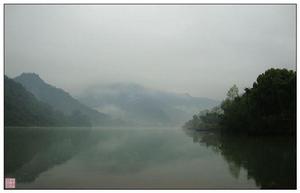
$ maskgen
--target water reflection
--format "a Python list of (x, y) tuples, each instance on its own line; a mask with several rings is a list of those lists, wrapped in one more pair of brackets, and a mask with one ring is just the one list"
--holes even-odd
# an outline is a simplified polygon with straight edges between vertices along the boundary
[(89, 149), (81, 153), (77, 158), (83, 160), (87, 167), (96, 168), (99, 172), (107, 174), (121, 175), (129, 173), (131, 174), (140, 172), (146, 168), (155, 165), (160, 165), (174, 160), (183, 159), (192, 159), (198, 156), (198, 152), (181, 150), (180, 152), (180, 147), (178, 147), (183, 139), (181, 131), (171, 130), (173, 132), (167, 131), (161, 131), (157, 129), (150, 129), (146, 130), (142, 129), (131, 128), (129, 129), (117, 129), (93, 131), (92, 137), (97, 143)]
[[(201, 142), (200, 146), (189, 139), (180, 128), (166, 128), (50, 128), (5, 128), (5, 177), (13, 177), (17, 179), (17, 188), (257, 188), (253, 180), (248, 179), (244, 169), (238, 169), (235, 163), (229, 159), (225, 160), (220, 154), (220, 139), (213, 135), (203, 135), (191, 134), (196, 142)], [(229, 171), (227, 163), (231, 162)]]
[(17, 128), (5, 128), (5, 156), (5, 177), (14, 177), (18, 183), (23, 182), (33, 182), (39, 175), (41, 173), (48, 170), (54, 166), (62, 163), (70, 159), (84, 148), (88, 147), (90, 144), (85, 139), (90, 133), (88, 129), (76, 129), (72, 128), (68, 129), (52, 128)]
[(221, 135), (220, 133), (202, 132), (187, 130), (185, 131), (194, 141), (206, 146), (221, 154), (228, 163), (230, 172), (234, 177), (238, 178), (241, 167), (242, 168), (247, 169), (248, 177), (254, 179), (258, 187), (270, 189), (275, 188), (292, 189), (296, 188), (296, 142), (295, 137), (287, 136), (260, 137), (254, 136), (245, 136)]

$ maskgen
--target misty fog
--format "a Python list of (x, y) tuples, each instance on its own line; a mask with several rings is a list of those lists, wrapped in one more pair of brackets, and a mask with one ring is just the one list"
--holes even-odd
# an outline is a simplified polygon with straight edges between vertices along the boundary
[(83, 94), (86, 88), (104, 84), (125, 83), (133, 83), (153, 89), (181, 94), (187, 93), (196, 97), (205, 97), (222, 101), (228, 89), (235, 83), (241, 89), (251, 86), (258, 74), (272, 67), (285, 68), (295, 70), (296, 60), (296, 23), (295, 19), (296, 7), (292, 5), (253, 5), (249, 6), (235, 5), (214, 6), (206, 5), (171, 5), (167, 6), (163, 5), (123, 5), (100, 5), (94, 6), (82, 5), (74, 6), (54, 5), (50, 6), (38, 5), (5, 5), (5, 74), (12, 78), (24, 72), (33, 72), (38, 74), (49, 83), (65, 90), (76, 96)]

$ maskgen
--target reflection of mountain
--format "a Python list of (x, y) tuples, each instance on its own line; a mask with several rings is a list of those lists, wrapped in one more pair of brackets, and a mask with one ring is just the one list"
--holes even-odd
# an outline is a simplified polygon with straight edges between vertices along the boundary
[(214, 107), (219, 102), (207, 98), (193, 97), (187, 94), (177, 94), (148, 89), (136, 84), (111, 84), (113, 85), (101, 86), (97, 86), (86, 90), (79, 98), (83, 103), (102, 112), (116, 116), (125, 120), (129, 120), (137, 124), (146, 125), (152, 125), (181, 124), (188, 118), (197, 112), (201, 109)]
[(37, 74), (31, 73), (24, 73), (19, 76), (13, 79), (21, 84), (39, 100), (50, 105), (54, 109), (62, 112), (67, 115), (71, 115), (75, 112), (79, 112), (88, 117), (88, 118), (92, 123), (93, 125), (98, 124), (102, 125), (110, 123), (110, 119), (108, 115), (101, 113), (86, 106), (82, 104), (71, 96), (71, 95), (63, 90), (48, 84), (41, 79)]
[(85, 129), (80, 130), (75, 128), (62, 130), (55, 128), (6, 128), (5, 131), (5, 177), (15, 177), (18, 183), (27, 182), (32, 182), (38, 177), (40, 173), (46, 171), (56, 165), (67, 161), (84, 148), (86, 148), (86, 138), (89, 134), (89, 130)]
[(239, 175), (240, 168), (245, 168), (248, 172), (248, 177), (253, 178), (258, 186), (265, 189), (292, 189), (296, 188), (296, 147), (295, 138), (286, 136), (272, 137), (260, 137), (238, 136), (222, 135), (209, 132), (198, 132), (190, 130), (186, 130), (188, 135), (192, 137), (195, 142), (198, 142), (212, 148), (221, 154), (229, 164), (229, 168), (233, 176), (238, 177)]

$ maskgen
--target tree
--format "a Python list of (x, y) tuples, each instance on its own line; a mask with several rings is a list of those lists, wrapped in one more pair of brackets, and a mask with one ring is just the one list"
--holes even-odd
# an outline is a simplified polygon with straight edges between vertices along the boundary
[(253, 88), (246, 88), (243, 95), (239, 96), (237, 87), (234, 85), (228, 92), (226, 100), (222, 102), (221, 108), (224, 110), (224, 115), (222, 118), (222, 124), (225, 129), (237, 132), (274, 133), (295, 132), (295, 109), (296, 99), (295, 95), (296, 91), (296, 74), (294, 71), (290, 71), (286, 69), (270, 69), (258, 76), (257, 80), (253, 84)]
[(238, 87), (234, 84), (229, 90), (227, 93), (227, 98), (231, 101), (235, 99), (235, 98), (239, 96), (239, 91)]

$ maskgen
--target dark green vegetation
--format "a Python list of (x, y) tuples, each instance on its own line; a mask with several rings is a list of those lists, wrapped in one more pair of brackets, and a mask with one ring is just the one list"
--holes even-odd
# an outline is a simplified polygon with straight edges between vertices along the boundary
[(257, 186), (266, 189), (296, 189), (296, 139), (292, 136), (251, 136), (253, 137), (242, 135), (222, 135), (217, 132), (201, 132), (193, 130), (185, 130), (187, 134), (193, 138), (193, 141), (201, 144), (213, 149), (216, 152), (221, 154), (227, 162), (232, 175), (238, 178), (240, 173), (241, 169), (245, 169), (247, 172), (248, 178), (255, 180)]
[(5, 121), (4, 119), (5, 126), (34, 126), (65, 125), (67, 122), (67, 118), (61, 113), (52, 109), (51, 107), (46, 104), (39, 101), (29, 92), (20, 84), (5, 76), (4, 79), (4, 115)]
[[(249, 177), (255, 180), (257, 186), (268, 189), (292, 189), (296, 188), (296, 140), (295, 136), (296, 128), (296, 72), (284, 69), (269, 69), (258, 77), (252, 88), (246, 88), (243, 94), (240, 96), (236, 84), (228, 91), (227, 97), (221, 104), (221, 105), (210, 110), (202, 111), (198, 115), (194, 115), (193, 119), (187, 122), (184, 126), (188, 135), (192, 136), (194, 141), (212, 148), (221, 154), (228, 163), (232, 174), (238, 176), (241, 168), (246, 169)], [(208, 132), (202, 132), (199, 130), (208, 130)]]
[(229, 133), (269, 134), (288, 134), (295, 133), (296, 129), (296, 72), (285, 69), (270, 69), (258, 76), (258, 77), (252, 88), (246, 88), (244, 93), (241, 95), (238, 94), (238, 89), (235, 85), (228, 91), (227, 98), (219, 105), (221, 106), (193, 117), (193, 120), (189, 121), (185, 124), (185, 128), (196, 129), (221, 129), (222, 132)]

